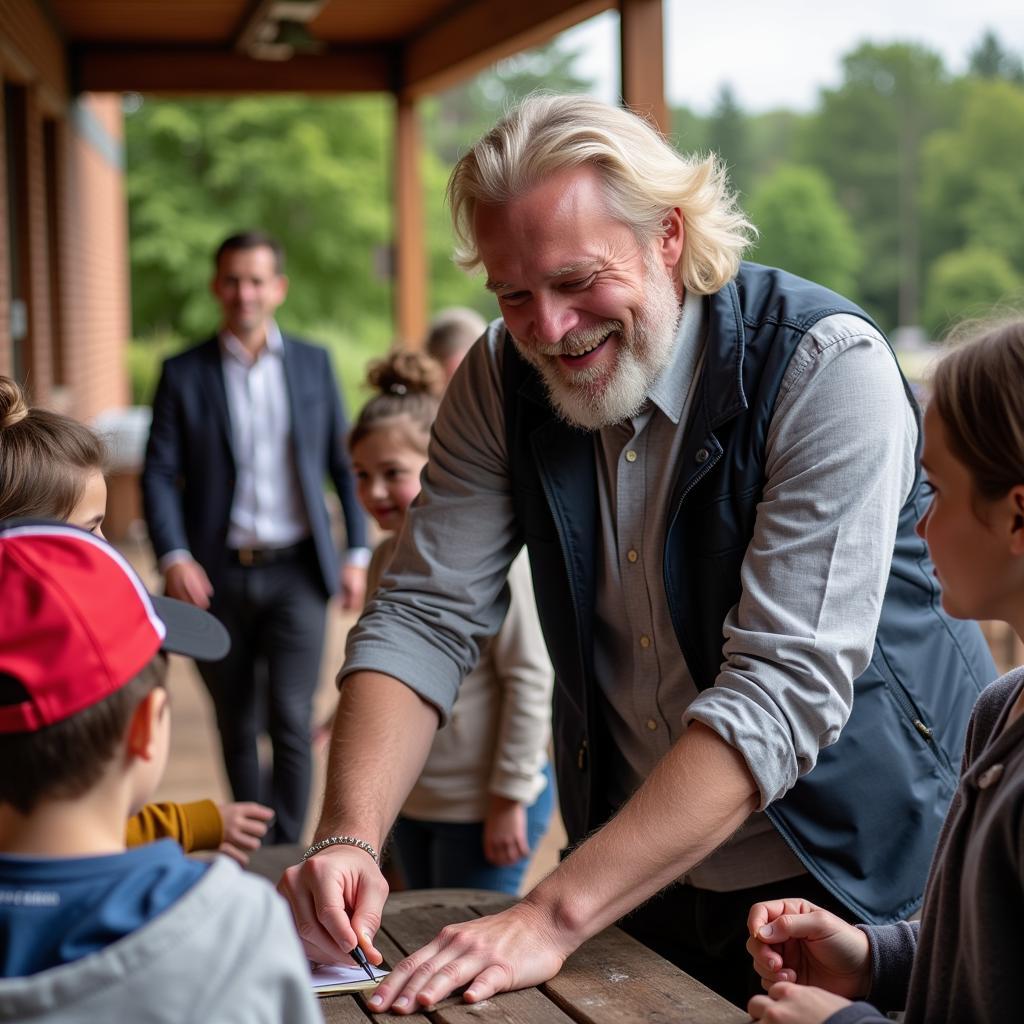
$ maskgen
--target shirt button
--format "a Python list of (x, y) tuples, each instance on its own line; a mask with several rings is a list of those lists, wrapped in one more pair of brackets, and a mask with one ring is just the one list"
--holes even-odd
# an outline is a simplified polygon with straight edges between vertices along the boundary
[(629, 562), (633, 563), (637, 562), (638, 558), (638, 552), (634, 549), (630, 549), (627, 553), (627, 558)]
[(977, 783), (979, 788), (983, 790), (988, 788), (998, 782), (1004, 772), (1004, 764), (994, 764), (979, 775)]
[(635, 450), (628, 450), (625, 454), (626, 460), (631, 463), (635, 462), (637, 459), (637, 454)]
[(642, 634), (639, 639), (640, 646), (645, 649), (649, 647), (651, 643), (651, 640), (649, 636), (645, 634)]
[(707, 448), (700, 448), (696, 453), (695, 458), (698, 463), (703, 463), (708, 459), (710, 454)]
[(648, 719), (646, 724), (649, 731), (657, 731), (658, 726), (657, 722), (653, 719)]

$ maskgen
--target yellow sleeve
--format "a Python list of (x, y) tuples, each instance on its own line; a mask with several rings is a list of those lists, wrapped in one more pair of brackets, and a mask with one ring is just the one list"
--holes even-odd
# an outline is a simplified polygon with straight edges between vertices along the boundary
[(211, 800), (201, 800), (196, 802), (181, 804), (169, 802), (148, 804), (127, 822), (126, 841), (129, 847), (137, 846), (163, 838), (171, 838), (177, 841), (186, 852), (203, 849), (216, 849), (222, 841), (223, 833), (221, 816), (216, 804)]

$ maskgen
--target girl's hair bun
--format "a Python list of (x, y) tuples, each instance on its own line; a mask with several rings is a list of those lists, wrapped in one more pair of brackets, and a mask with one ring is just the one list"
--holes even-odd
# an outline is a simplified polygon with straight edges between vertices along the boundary
[(29, 408), (22, 390), (16, 381), (5, 376), (0, 376), (0, 429), (10, 427), (24, 420), (29, 414)]
[(397, 350), (370, 364), (367, 374), (367, 383), (380, 394), (400, 396), (422, 394), (438, 398), (444, 390), (445, 382), (443, 369), (435, 360), (420, 351)]

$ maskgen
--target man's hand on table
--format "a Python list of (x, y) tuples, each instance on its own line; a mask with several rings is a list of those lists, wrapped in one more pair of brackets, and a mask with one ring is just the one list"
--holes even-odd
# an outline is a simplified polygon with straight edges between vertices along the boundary
[(315, 962), (333, 964), (351, 962), (350, 951), (358, 944), (372, 964), (379, 965), (384, 959), (372, 942), (380, 926), (384, 904), (388, 894), (388, 885), (374, 860), (365, 852), (352, 846), (338, 845), (326, 849), (285, 871), (277, 887), (289, 904), (306, 956)]
[(534, 986), (552, 978), (578, 944), (561, 935), (547, 916), (527, 899), (500, 913), (445, 927), (434, 940), (397, 964), (368, 1001), (371, 1010), (409, 1014), (438, 1003), (460, 987), (467, 986), (463, 998), (470, 1003), (480, 1002), (499, 992)]

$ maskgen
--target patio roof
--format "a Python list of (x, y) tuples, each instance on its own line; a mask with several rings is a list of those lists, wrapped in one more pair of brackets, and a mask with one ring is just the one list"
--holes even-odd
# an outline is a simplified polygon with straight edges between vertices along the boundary
[[(169, 95), (386, 92), (395, 96), (394, 247), (396, 337), (412, 343), (424, 333), (428, 302), (427, 262), (419, 158), (418, 99), (455, 84), (505, 57), (544, 43), (563, 30), (609, 9), (620, 15), (620, 93), (626, 103), (666, 131), (669, 123), (663, 88), (662, 0), (37, 0), (26, 8), (30, 17), (7, 18), (26, 54), (37, 50), (43, 20), (55, 39), (45, 52), (36, 52), (37, 63), (49, 64), (71, 94), (134, 92)], [(58, 111), (61, 97), (41, 86), (40, 94)], [(18, 54), (0, 37), (0, 55), (16, 61)], [(0, 0), (0, 26), (7, 6)]]
[(283, 91), (324, 92), (388, 91), (412, 98), (450, 85), (513, 53), (540, 44), (561, 31), (602, 11), (630, 6), (629, 0), (344, 0), (50, 0), (47, 6), (70, 51), (73, 89), (80, 91), (132, 91), (169, 93)]

